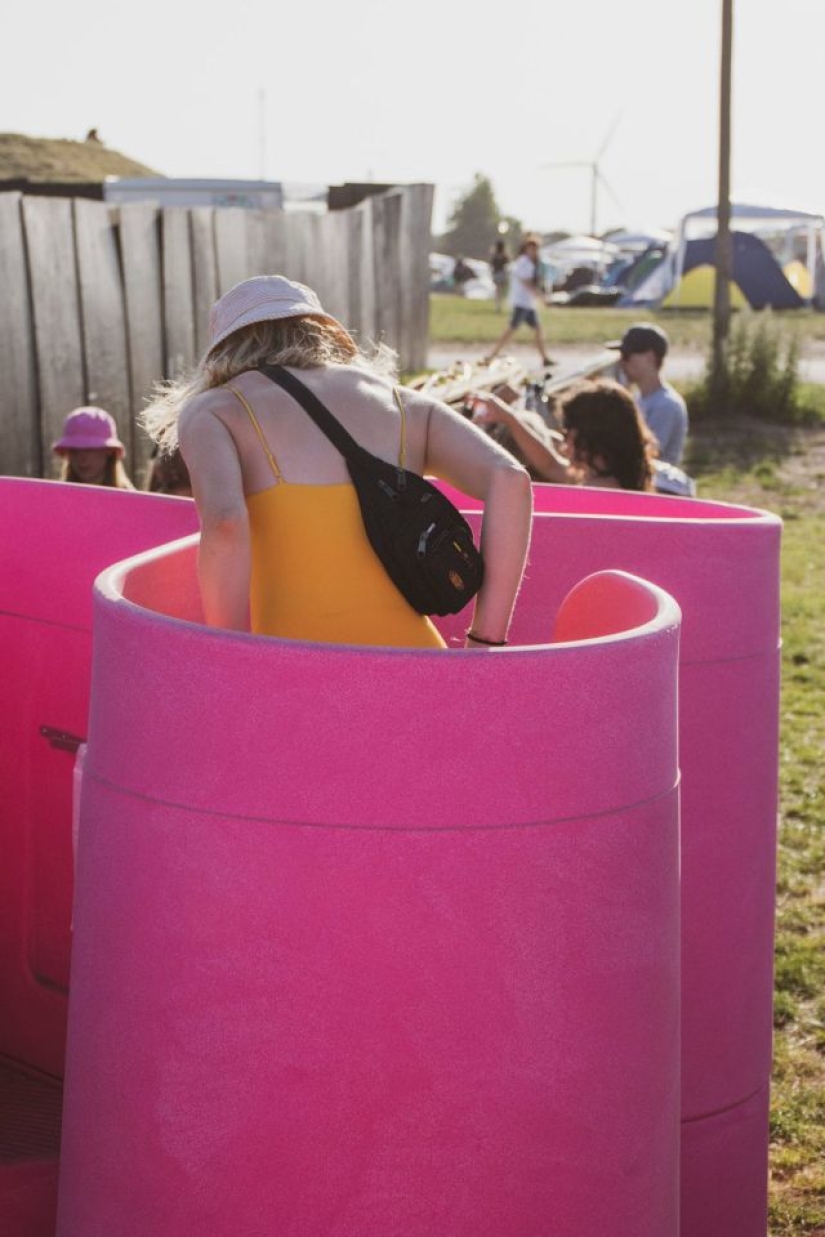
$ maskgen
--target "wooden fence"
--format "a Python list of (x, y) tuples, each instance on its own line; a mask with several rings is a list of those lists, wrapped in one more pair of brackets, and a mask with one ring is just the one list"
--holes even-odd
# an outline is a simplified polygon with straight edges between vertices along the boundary
[(215, 299), (241, 280), (255, 274), (278, 272), (307, 283), (317, 291), (324, 307), (364, 342), (382, 340), (398, 350), (404, 370), (424, 366), (428, 331), (428, 263), (432, 186), (415, 184), (368, 199), (353, 209), (323, 215), (205, 208), (159, 208), (150, 204), (111, 205), (80, 198), (66, 199), (0, 193), (0, 473), (27, 476), (55, 475), (50, 445), (59, 435), (67, 411), (90, 402), (112, 412), (128, 450), (130, 472), (138, 484), (148, 461), (150, 445), (134, 420), (158, 379), (175, 376), (193, 365), (206, 346), (209, 309)]

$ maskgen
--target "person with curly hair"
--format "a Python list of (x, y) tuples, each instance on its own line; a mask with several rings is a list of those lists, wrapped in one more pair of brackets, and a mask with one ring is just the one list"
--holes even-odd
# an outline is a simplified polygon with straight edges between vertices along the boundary
[(537, 432), (534, 423), (494, 395), (485, 392), (478, 396), (487, 406), (486, 414), (477, 419), (483, 424), (500, 424), (505, 426), (525, 460), (543, 480), (559, 484), (572, 484), (640, 491), (652, 491), (656, 451), (655, 442), (629, 392), (618, 383), (606, 380), (583, 382), (562, 399), (560, 409), (561, 433)]

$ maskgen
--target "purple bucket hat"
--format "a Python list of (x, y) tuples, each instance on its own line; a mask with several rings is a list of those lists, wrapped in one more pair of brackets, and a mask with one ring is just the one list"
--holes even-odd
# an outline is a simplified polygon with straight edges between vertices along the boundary
[(62, 455), (71, 450), (107, 449), (116, 451), (119, 458), (125, 454), (124, 444), (118, 438), (116, 424), (112, 416), (103, 409), (91, 405), (73, 410), (65, 419), (62, 435), (53, 445), (52, 449), (55, 454)]

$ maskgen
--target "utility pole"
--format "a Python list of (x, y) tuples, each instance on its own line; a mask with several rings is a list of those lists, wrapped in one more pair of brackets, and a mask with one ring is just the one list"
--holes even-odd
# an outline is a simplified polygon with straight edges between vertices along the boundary
[(731, 142), (731, 100), (733, 21), (733, 0), (722, 0), (719, 130), (719, 163), (716, 246), (715, 258), (716, 268), (713, 316), (711, 387), (721, 412), (727, 386), (727, 343), (730, 326), (730, 281), (733, 275), (730, 188)]

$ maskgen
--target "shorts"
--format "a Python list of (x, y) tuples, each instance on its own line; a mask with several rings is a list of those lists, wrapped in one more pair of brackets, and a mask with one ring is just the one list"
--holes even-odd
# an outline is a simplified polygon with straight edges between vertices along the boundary
[(525, 323), (533, 329), (537, 331), (539, 325), (535, 309), (516, 306), (513, 309), (509, 325), (511, 329), (516, 329), (520, 324)]

